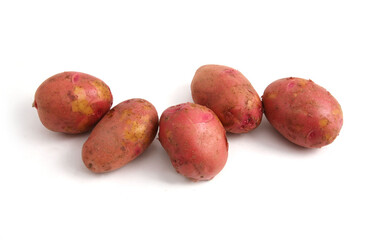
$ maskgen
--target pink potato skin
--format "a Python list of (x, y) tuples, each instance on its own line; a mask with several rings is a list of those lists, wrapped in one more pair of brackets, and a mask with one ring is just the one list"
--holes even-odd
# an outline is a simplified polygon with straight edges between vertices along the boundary
[(178, 173), (194, 181), (203, 180), (209, 180), (213, 178), (222, 170), (226, 163), (228, 154), (228, 144), (225, 130), (214, 112), (206, 107), (192, 103), (186, 103), (174, 106), (165, 110), (162, 114), (160, 120), (159, 140), (163, 147), (169, 155), (172, 164)]
[(133, 160), (145, 151), (155, 138), (158, 127), (158, 115), (154, 106), (149, 102), (143, 99), (130, 99), (119, 104), (110, 110), (95, 127), (87, 140), (84, 144), (82, 150), (82, 159), (87, 168), (96, 173), (100, 173), (112, 171), (118, 169)]
[(73, 134), (82, 133), (91, 130), (98, 121), (108, 112), (111, 107), (113, 100), (111, 92), (108, 86), (101, 80), (88, 74), (77, 72), (62, 72), (51, 77), (44, 81), (38, 88), (35, 94), (35, 98), (32, 106), (37, 109), (40, 120), (45, 127), (52, 131)]
[(261, 99), (251, 84), (245, 76), (237, 70), (226, 66), (216, 65), (204, 65), (197, 70), (193, 78), (191, 85), (191, 89), (192, 97), (195, 103), (206, 106), (215, 112), (218, 117), (227, 131), (233, 133), (243, 133), (248, 132), (258, 127), (261, 122), (263, 113)]
[(274, 128), (290, 141), (300, 146), (308, 148), (320, 148), (333, 142), (340, 132), (343, 122), (343, 115), (341, 107), (337, 101), (327, 90), (310, 80), (299, 78), (290, 77), (277, 80), (270, 84), (265, 90), (262, 98), (264, 107), (265, 114), (268, 120)]

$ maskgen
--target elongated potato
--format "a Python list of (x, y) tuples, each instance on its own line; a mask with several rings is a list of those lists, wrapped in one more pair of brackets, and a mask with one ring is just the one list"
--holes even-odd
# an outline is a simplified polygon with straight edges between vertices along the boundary
[(216, 65), (204, 65), (197, 70), (191, 84), (191, 91), (194, 102), (208, 107), (216, 113), (226, 130), (233, 133), (241, 133), (248, 132), (259, 126), (263, 115), (262, 104), (259, 96), (251, 84), (245, 76), (237, 70), (226, 66)]
[(131, 161), (144, 152), (154, 139), (156, 135), (158, 127), (158, 115), (154, 105), (143, 99), (130, 99), (119, 104), (110, 110), (101, 120), (92, 131), (87, 141), (84, 143), (82, 151), (82, 158), (85, 165), (92, 171), (97, 173), (108, 172), (120, 168)]
[(285, 137), (292, 142), (298, 145), (309, 148), (319, 148), (333, 142), (340, 132), (343, 122), (343, 113), (340, 105), (334, 97), (326, 90), (312, 81), (300, 78), (295, 78), (291, 77), (278, 80), (270, 84), (265, 90), (262, 98), (266, 117), (273, 127)]
[(35, 99), (32, 106), (37, 109), (40, 120), (45, 127), (53, 131), (73, 134), (85, 132), (91, 130), (94, 126), (109, 110), (112, 104), (113, 100), (111, 92), (109, 88), (104, 82), (97, 78), (87, 74), (78, 72), (64, 72), (55, 75), (49, 78), (40, 85), (35, 94)]
[(223, 168), (227, 160), (228, 152), (228, 145), (225, 130), (214, 112), (206, 107), (196, 104), (190, 103), (186, 103), (171, 107), (165, 110), (161, 116), (160, 121), (159, 140), (164, 148), (167, 152), (173, 165), (177, 172), (194, 181), (203, 180), (209, 180), (216, 176)]

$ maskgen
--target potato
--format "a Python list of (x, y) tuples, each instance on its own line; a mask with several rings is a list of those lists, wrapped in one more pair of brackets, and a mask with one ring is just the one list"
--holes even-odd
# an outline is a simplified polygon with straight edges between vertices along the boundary
[(259, 96), (247, 78), (238, 71), (229, 67), (218, 65), (204, 65), (197, 70), (192, 81), (191, 86), (192, 97), (195, 103), (207, 106), (209, 108), (214, 111), (222, 123), (226, 131), (233, 133), (243, 133), (248, 132), (256, 128), (260, 123), (263, 115), (262, 104)]
[(38, 88), (35, 94), (35, 99), (32, 106), (37, 109), (40, 120), (45, 127), (52, 131), (73, 134), (85, 132), (92, 129), (97, 122), (108, 112), (111, 107), (113, 100), (111, 92), (109, 88), (104, 82), (97, 78), (87, 74), (78, 72), (64, 72), (55, 75), (44, 81)]
[(343, 116), (341, 107), (335, 98), (326, 90), (312, 81), (299, 78), (290, 77), (278, 80), (270, 84), (265, 90), (262, 98), (266, 117), (273, 127), (285, 137), (292, 142), (298, 145), (309, 148), (318, 148), (330, 144), (338, 135), (341, 129), (343, 122)]
[(159, 141), (168, 154), (172, 164), (177, 172), (194, 181), (203, 180), (209, 180), (216, 176), (223, 168), (227, 160), (228, 152), (228, 145), (225, 130), (214, 112), (206, 107), (192, 103), (185, 103), (179, 105), (173, 106), (165, 110), (162, 114), (160, 120)]
[(148, 146), (152, 143), (156, 135), (158, 127), (158, 115), (154, 105), (143, 99), (130, 99), (119, 104), (110, 110), (95, 127), (91, 133), (88, 139), (84, 144), (82, 150), (82, 159), (87, 168), (96, 173), (100, 173), (115, 170), (123, 166), (133, 160), (146, 150)]

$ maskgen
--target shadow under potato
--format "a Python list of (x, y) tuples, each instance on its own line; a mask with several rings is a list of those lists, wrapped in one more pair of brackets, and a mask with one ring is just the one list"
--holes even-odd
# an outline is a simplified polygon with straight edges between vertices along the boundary
[(264, 115), (261, 124), (255, 129), (250, 132), (241, 134), (237, 134), (227, 133), (227, 137), (231, 145), (233, 141), (237, 141), (240, 140), (245, 141), (261, 149), (277, 153), (279, 152), (283, 152), (291, 154), (310, 154), (314, 153), (317, 149), (311, 149), (302, 147), (295, 144), (291, 142), (280, 134), (268, 121)]
[(16, 130), (18, 135), (31, 140), (36, 144), (41, 144), (50, 143), (56, 140), (58, 145), (60, 140), (61, 141), (80, 138), (87, 138), (91, 131), (83, 133), (77, 134), (69, 134), (57, 132), (52, 131), (46, 128), (41, 122), (39, 118), (37, 110), (32, 106), (31, 95), (30, 99), (26, 97), (18, 100), (16, 109), (15, 107), (12, 114), (12, 120), (17, 126)]
[(124, 174), (137, 174), (139, 178), (148, 179), (153, 179), (175, 184), (186, 184), (192, 182), (176, 172), (176, 171), (172, 165), (168, 155), (160, 144), (156, 138), (148, 148), (142, 154), (119, 170)]

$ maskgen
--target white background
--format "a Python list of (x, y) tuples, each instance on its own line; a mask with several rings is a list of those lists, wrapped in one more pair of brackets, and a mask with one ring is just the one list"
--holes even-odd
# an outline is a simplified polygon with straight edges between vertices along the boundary
[[(1, 138), (0, 183), (0, 239), (287, 239), (372, 239), (377, 240), (376, 88), (377, 64), (377, 9), (373, 1), (158, 1), (13, 1), (1, 0), (0, 5)], [(314, 150), (297, 147), (280, 136), (265, 119), (256, 131), (240, 135), (229, 135), (229, 159), (223, 171), (211, 181), (193, 183), (176, 173), (163, 149), (156, 139), (142, 156), (117, 171), (105, 174), (92, 174), (81, 161), (81, 147), (89, 134), (73, 136), (47, 131), (39, 121), (36, 110), (31, 107), (35, 91), (44, 80), (57, 73), (70, 70), (88, 73), (104, 80), (111, 88), (115, 104), (130, 98), (144, 98), (154, 104), (160, 115), (167, 107), (192, 100), (189, 86), (197, 68), (208, 63), (228, 65), (241, 71), (251, 82), (261, 96), (267, 84), (277, 79), (292, 76), (311, 79), (331, 92), (341, 104), (344, 114), (344, 125), (338, 138), (329, 146)]]

